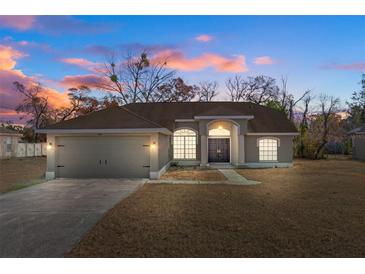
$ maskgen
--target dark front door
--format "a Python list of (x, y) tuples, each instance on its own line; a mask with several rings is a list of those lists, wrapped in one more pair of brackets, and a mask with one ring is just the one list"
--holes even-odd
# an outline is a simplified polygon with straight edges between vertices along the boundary
[(208, 141), (208, 161), (211, 162), (230, 162), (230, 139), (228, 138), (209, 138)]

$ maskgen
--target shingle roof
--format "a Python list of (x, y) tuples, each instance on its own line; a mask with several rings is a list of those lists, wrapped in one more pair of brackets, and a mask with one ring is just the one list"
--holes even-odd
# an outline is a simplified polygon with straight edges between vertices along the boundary
[(77, 117), (73, 119), (67, 120), (48, 126), (47, 129), (112, 129), (135, 128), (161, 128), (164, 127), (137, 114), (132, 112), (124, 107), (112, 107), (99, 111), (93, 112), (87, 115)]
[(248, 132), (298, 132), (292, 122), (290, 122), (284, 114), (270, 108), (247, 102), (197, 102), (175, 103), (137, 103), (126, 105), (127, 108), (162, 125), (171, 130), (174, 130), (174, 121), (177, 119), (192, 119), (196, 116), (233, 115), (253, 115), (254, 119), (248, 121)]
[(352, 130), (347, 133), (351, 135), (352, 134), (361, 133), (365, 133), (365, 124), (361, 127), (359, 127)]
[(115, 107), (85, 115), (49, 126), (48, 129), (95, 129), (126, 128), (159, 128), (163, 127), (170, 130), (174, 130), (176, 119), (194, 119), (195, 116), (215, 116), (226, 115), (224, 116), (243, 115), (248, 116), (253, 115), (254, 119), (248, 121), (248, 132), (297, 132), (295, 126), (288, 120), (284, 114), (269, 108), (251, 103), (243, 102), (176, 102), (172, 103), (164, 102), (162, 103), (135, 103), (126, 105), (123, 107)]
[(360, 128), (359, 132), (363, 133), (364, 132), (365, 134), (365, 124)]
[(0, 127), (0, 134), (16, 135), (21, 135), (20, 133), (14, 130), (9, 129), (2, 127)]

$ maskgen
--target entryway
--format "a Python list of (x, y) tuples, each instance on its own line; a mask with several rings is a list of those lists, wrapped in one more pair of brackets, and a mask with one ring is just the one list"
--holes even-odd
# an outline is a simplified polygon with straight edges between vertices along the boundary
[(209, 138), (208, 141), (208, 162), (213, 163), (226, 163), (230, 162), (230, 138)]

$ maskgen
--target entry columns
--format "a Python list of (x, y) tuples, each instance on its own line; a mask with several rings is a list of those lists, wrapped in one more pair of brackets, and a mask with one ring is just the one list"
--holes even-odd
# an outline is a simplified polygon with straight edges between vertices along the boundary
[(238, 165), (242, 165), (245, 164), (245, 151), (244, 136), (245, 135), (241, 134), (238, 136), (238, 140), (239, 146), (238, 144), (239, 150), (238, 161)]
[(204, 167), (208, 165), (208, 151), (207, 136), (205, 135), (201, 135), (201, 141), (200, 145), (201, 149), (201, 161), (200, 166), (202, 166)]

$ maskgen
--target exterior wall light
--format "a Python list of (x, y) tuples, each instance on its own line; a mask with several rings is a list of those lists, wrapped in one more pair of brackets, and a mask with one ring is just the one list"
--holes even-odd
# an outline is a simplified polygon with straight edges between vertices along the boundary
[(52, 148), (52, 143), (51, 142), (47, 144), (47, 150), (53, 149)]
[(156, 148), (156, 142), (153, 142), (151, 145), (152, 150), (153, 149)]
[(224, 128), (220, 125), (219, 124), (218, 129), (222, 129)]

